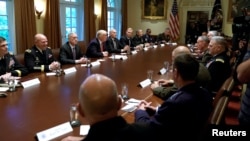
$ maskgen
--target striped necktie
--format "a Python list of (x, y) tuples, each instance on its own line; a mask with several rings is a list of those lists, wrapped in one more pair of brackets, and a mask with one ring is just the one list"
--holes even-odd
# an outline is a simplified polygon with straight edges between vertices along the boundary
[(76, 56), (75, 47), (72, 48), (73, 60), (76, 60)]

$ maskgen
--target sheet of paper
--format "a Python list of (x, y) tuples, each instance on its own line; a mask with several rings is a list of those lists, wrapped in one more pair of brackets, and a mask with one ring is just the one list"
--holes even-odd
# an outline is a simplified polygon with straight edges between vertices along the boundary
[(131, 98), (124, 103), (129, 104), (131, 104), (136, 106), (140, 104), (141, 100), (133, 99), (135, 98)]
[(81, 125), (80, 128), (80, 135), (87, 135), (89, 131), (90, 127), (90, 125)]
[[(115, 59), (126, 60), (128, 57), (124, 55), (115, 55)], [(111, 59), (113, 59), (113, 56), (108, 57)]]
[(132, 112), (137, 108), (136, 105), (132, 104), (128, 104), (124, 106), (121, 110), (128, 112)]

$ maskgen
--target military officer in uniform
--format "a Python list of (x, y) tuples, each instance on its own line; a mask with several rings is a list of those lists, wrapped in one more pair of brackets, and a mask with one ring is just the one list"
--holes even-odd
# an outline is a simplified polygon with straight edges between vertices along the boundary
[(227, 41), (221, 36), (215, 36), (213, 37), (212, 37), (209, 43), (209, 54), (213, 55), (212, 56), (211, 60), (206, 64), (206, 66), (208, 69), (210, 73), (211, 77), (211, 84), (209, 84), (208, 89), (209, 90), (213, 93), (217, 92), (220, 88), (224, 82), (230, 75), (231, 74), (230, 59), (228, 55), (227, 54), (228, 49), (227, 45)]
[(0, 36), (0, 78), (1, 82), (5, 81), (11, 76), (15, 76), (20, 77), (28, 74), (28, 69), (23, 65), (18, 62), (14, 55), (8, 52), (8, 45), (6, 39)]
[(52, 71), (60, 69), (60, 63), (56, 61), (55, 60), (52, 53), (51, 48), (47, 46), (48, 42), (47, 38), (45, 35), (41, 34), (36, 34), (34, 38), (35, 45), (30, 49), (27, 49), (25, 52), (24, 58), (26, 67), (32, 72), (37, 71), (45, 72)]

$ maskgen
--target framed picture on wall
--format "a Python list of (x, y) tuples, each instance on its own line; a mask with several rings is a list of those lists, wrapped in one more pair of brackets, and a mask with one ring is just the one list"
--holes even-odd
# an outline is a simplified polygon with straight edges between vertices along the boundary
[(250, 1), (248, 0), (229, 0), (228, 5), (228, 22), (232, 22), (234, 18), (239, 16), (243, 16), (243, 9), (247, 7), (250, 8)]
[(142, 0), (142, 19), (148, 19), (155, 20), (162, 19), (166, 19), (167, 15), (166, 17), (167, 9), (167, 0)]

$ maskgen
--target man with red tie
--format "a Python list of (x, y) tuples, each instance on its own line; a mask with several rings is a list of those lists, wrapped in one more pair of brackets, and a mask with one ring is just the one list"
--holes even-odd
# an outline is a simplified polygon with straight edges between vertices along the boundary
[(103, 30), (98, 30), (96, 36), (96, 38), (92, 39), (87, 48), (86, 55), (89, 58), (99, 58), (103, 57), (108, 56), (108, 54), (105, 43), (107, 39), (107, 31)]

